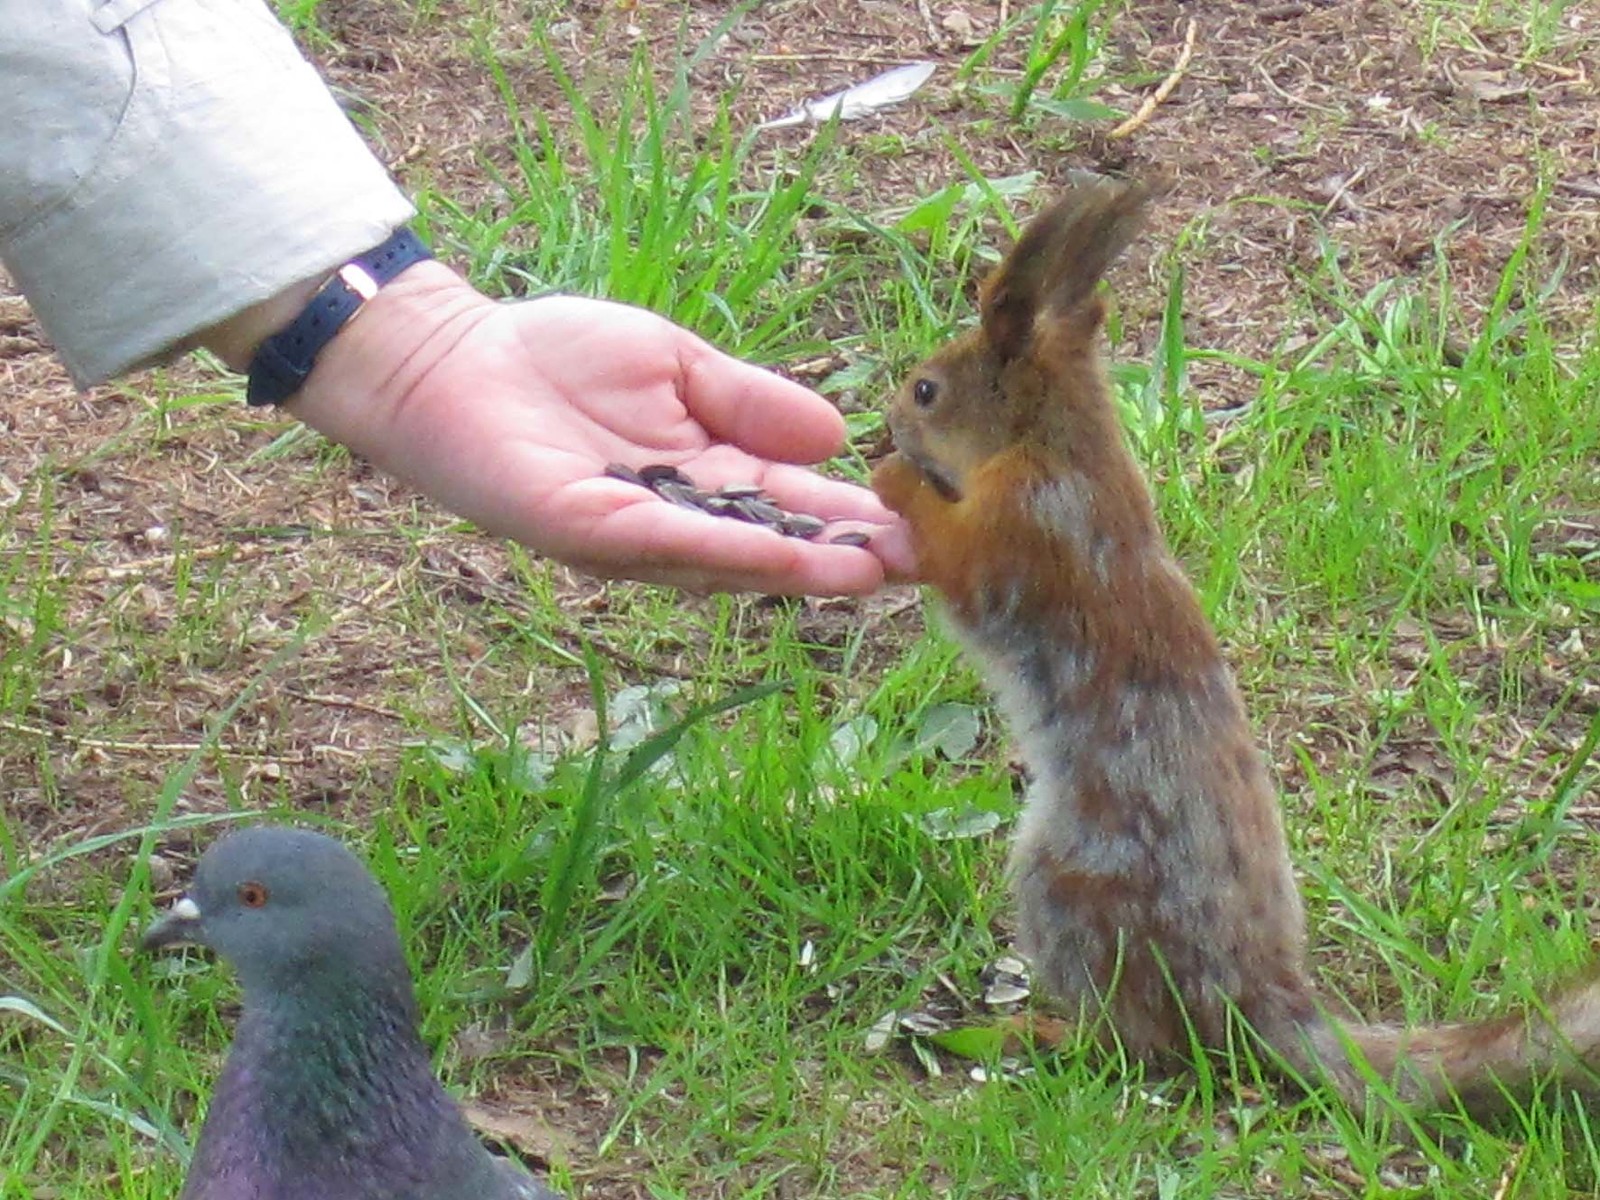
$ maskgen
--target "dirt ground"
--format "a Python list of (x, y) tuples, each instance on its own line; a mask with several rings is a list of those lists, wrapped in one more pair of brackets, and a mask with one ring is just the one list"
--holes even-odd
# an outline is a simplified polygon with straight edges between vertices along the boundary
[[(1592, 319), (1600, 264), (1600, 3), (1569, 4), (1538, 47), (1528, 44), (1528, 23), (1427, 19), (1401, 0), (1131, 2), (1117, 21), (1098, 99), (1132, 113), (1176, 67), (1192, 30), (1192, 53), (1174, 87), (1132, 135), (1111, 139), (1108, 122), (1016, 129), (955, 70), (1014, 7), (997, 0), (776, 0), (748, 13), (695, 73), (708, 98), (737, 83), (736, 120), (753, 122), (902, 62), (929, 58), (942, 66), (918, 97), (859, 128), (897, 132), (902, 151), (862, 161), (850, 201), (885, 208), (965, 177), (942, 138), (948, 130), (987, 173), (1165, 169), (1175, 185), (1122, 277), (1153, 328), (1163, 286), (1150, 264), (1184, 236), (1190, 343), (1260, 357), (1313, 326), (1300, 283), (1331, 238), (1356, 291), (1389, 277), (1429, 278), (1439, 254), (1448, 258), (1461, 336), (1471, 337), (1520, 238), (1540, 171), (1554, 180), (1532, 258), (1559, 281), (1545, 302), (1545, 317), (1576, 338)], [(237, 405), (182, 406), (179, 399), (216, 383), (193, 362), (78, 395), (18, 295), (0, 293), (0, 504), (9, 508), (9, 553), (60, 576), (71, 640), (49, 647), (26, 719), (0, 720), (0, 797), (41, 848), (134, 823), (216, 713), (292, 639), (297, 622), (316, 606), (337, 613), (331, 629), (263, 684), (182, 802), (191, 809), (279, 801), (298, 807), (356, 808), (381, 789), (407, 739), (457, 722), (443, 662), (470, 679), (495, 680), (494, 638), (528, 606), (501, 545), (473, 534), (360, 463), (262, 454), (288, 426)], [(407, 6), (375, 0), (323, 0), (311, 52), (334, 84), (361, 100), (382, 154), (405, 182), (432, 185), (469, 204), (491, 194), (484, 163), (504, 153), (508, 124), (493, 80), (470, 46), (483, 4), (441, 0), (422, 24)], [(665, 61), (674, 45), (704, 37), (729, 13), (726, 3), (576, 0), (559, 7), (554, 33), (571, 72), (583, 79), (618, 71), (641, 41)], [(519, 6), (503, 0), (490, 37), (520, 98), (559, 119), (561, 95), (524, 42)], [(560, 617), (548, 636), (576, 651), (580, 624), (599, 632), (617, 589), (556, 571)], [(823, 642), (848, 623), (877, 618), (910, 636), (919, 617), (900, 594), (872, 601), (808, 603), (802, 614)], [(626, 672), (638, 678), (688, 669), (696, 648), (668, 643), (615, 651)], [(1245, 379), (1218, 368), (1195, 373), (1210, 405), (1239, 401)], [(583, 683), (547, 680), (551, 718), (581, 702)], [(33, 636), (29, 618), (0, 614), (0, 644)], [(1021, 34), (994, 58), (1000, 75), (1017, 71)], [(804, 127), (771, 135), (796, 141), (813, 135)]]
[[(1447, 257), (1463, 336), (1470, 335), (1522, 233), (1541, 163), (1554, 183), (1533, 255), (1560, 276), (1544, 315), (1575, 332), (1592, 313), (1600, 238), (1600, 98), (1588, 64), (1600, 61), (1600, 5), (1572, 4), (1536, 48), (1522, 23), (1425, 21), (1415, 5), (1374, 0), (1130, 3), (1115, 23), (1097, 99), (1132, 113), (1174, 69), (1192, 30), (1192, 53), (1174, 88), (1130, 137), (1108, 138), (1108, 122), (1016, 129), (955, 70), (1009, 13), (1006, 3), (863, 0), (780, 0), (744, 16), (696, 71), (707, 100), (737, 84), (736, 120), (756, 121), (901, 62), (929, 58), (942, 66), (914, 101), (851, 129), (894, 131), (900, 152), (861, 160), (851, 201), (881, 208), (963, 178), (941, 135), (948, 130), (986, 172), (1164, 169), (1175, 183), (1122, 282), (1137, 298), (1141, 266), (1183, 236), (1190, 344), (1261, 356), (1312, 327), (1299, 282), (1331, 239), (1356, 290), (1391, 276), (1424, 278)], [(194, 363), (77, 395), (19, 296), (0, 295), (1, 502), (9, 506), (14, 554), (47, 556), (67, 578), (73, 643), (53, 650), (29, 718), (0, 728), (8, 802), (45, 841), (120, 823), (198, 738), (206, 719), (283, 644), (313, 593), (344, 599), (335, 628), (272, 680), (227, 737), (229, 769), (203, 771), (187, 804), (219, 805), (227, 794), (338, 806), (384, 771), (410, 732), (449, 721), (436, 646), (453, 639), (467, 663), (521, 603), (501, 546), (459, 531), (415, 496), (355, 462), (307, 472), (305, 453), (255, 458), (285, 427), (233, 406), (186, 408), (174, 400), (208, 384)], [(561, 100), (512, 5), (489, 27), (469, 4), (446, 0), (422, 23), (405, 6), (373, 0), (324, 0), (309, 51), (373, 123), (379, 150), (405, 181), (431, 184), (470, 204), (489, 194), (484, 164), (505, 153), (505, 108), (467, 30), (485, 28), (521, 100), (559, 119)], [(676, 45), (696, 43), (728, 15), (727, 4), (577, 1), (552, 14), (559, 49), (576, 78), (603, 79), (644, 41), (665, 62)], [(574, 623), (608, 605), (608, 589), (585, 579), (560, 578)], [(415, 612), (385, 602), (416, 587), (435, 598), (439, 636), (415, 637)], [(1208, 404), (1230, 404), (1246, 382), (1218, 367), (1196, 374)], [(129, 628), (156, 634), (163, 661), (141, 661), (125, 649)], [(221, 577), (173, 579), (178, 543)], [(993, 60), (999, 79), (1016, 72), (1025, 37), (1016, 34)], [(854, 604), (808, 608), (818, 625), (860, 619)], [(1146, 271), (1147, 316), (1159, 311), (1159, 283)], [(420, 538), (396, 535), (395, 517), (425, 530)], [(24, 620), (0, 634), (28, 637)]]

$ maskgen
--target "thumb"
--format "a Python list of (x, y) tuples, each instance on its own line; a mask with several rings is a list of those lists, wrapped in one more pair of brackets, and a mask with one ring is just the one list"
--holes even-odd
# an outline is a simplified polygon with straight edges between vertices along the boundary
[(809, 389), (769, 371), (720, 352), (694, 337), (680, 353), (680, 398), (691, 415), (716, 438), (764, 459), (796, 463), (812, 463), (838, 454), (845, 444), (845, 421), (832, 404)]

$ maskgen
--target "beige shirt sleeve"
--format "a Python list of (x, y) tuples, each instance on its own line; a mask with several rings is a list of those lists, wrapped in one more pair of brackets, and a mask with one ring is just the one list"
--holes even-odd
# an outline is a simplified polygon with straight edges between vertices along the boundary
[(413, 211), (281, 26), (260, 0), (0, 0), (0, 257), (81, 386), (161, 357), (201, 330), (381, 242)]

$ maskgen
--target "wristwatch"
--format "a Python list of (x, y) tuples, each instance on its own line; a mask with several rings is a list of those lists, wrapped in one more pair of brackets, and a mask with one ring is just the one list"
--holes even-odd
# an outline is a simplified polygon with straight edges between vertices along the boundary
[(246, 396), (249, 406), (281, 405), (296, 393), (309, 375), (320, 352), (380, 288), (410, 266), (433, 256), (417, 235), (403, 226), (377, 247), (346, 262), (287, 327), (261, 343), (249, 364)]

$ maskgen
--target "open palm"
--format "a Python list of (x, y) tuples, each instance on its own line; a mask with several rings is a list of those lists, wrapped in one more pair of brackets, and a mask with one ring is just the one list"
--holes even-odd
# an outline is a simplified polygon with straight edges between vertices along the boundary
[[(333, 345), (293, 407), (300, 416), (481, 526), (596, 574), (662, 582), (695, 589), (835, 594), (868, 593), (911, 565), (903, 528), (867, 489), (821, 477), (803, 466), (837, 453), (844, 441), (844, 423), (832, 406), (805, 388), (726, 355), (658, 315), (628, 306), (568, 296), (494, 305), (458, 281), (411, 281), (414, 271), (390, 286)], [(781, 506), (872, 533), (871, 550), (837, 545), (786, 538), (764, 528), (685, 509), (602, 472), (610, 462), (675, 464), (705, 489), (736, 481), (760, 484)]]

